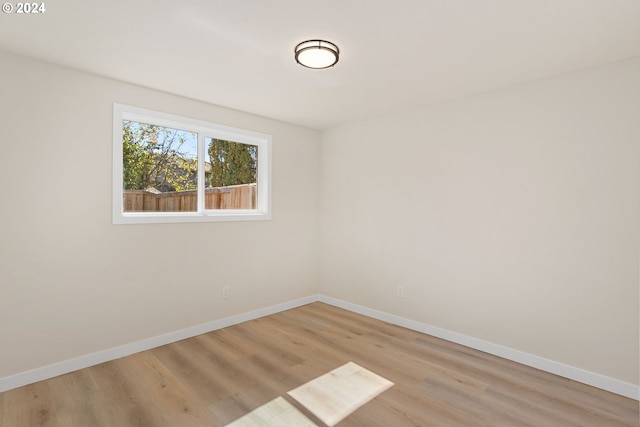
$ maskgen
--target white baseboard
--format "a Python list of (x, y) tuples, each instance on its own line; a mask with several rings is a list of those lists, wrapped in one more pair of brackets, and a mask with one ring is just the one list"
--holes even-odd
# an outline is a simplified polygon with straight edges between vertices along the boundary
[(453, 342), (567, 378), (640, 401), (640, 387), (636, 385), (506, 347), (394, 315), (323, 295), (312, 295), (307, 297), (251, 311), (136, 342), (109, 349), (7, 377), (0, 378), (0, 392), (9, 390), (119, 358), (233, 325), (319, 301), (354, 312)]
[(535, 368), (633, 399), (640, 400), (640, 386), (578, 368), (500, 345), (404, 318), (399, 316), (376, 310), (320, 294), (319, 301), (360, 314), (443, 339), (491, 354), (528, 366)]
[(81, 369), (92, 366), (143, 351), (230, 326), (315, 302), (319, 300), (318, 294), (307, 297), (267, 307), (180, 330), (94, 353), (7, 377), (0, 378), (0, 392), (5, 391), (51, 378)]

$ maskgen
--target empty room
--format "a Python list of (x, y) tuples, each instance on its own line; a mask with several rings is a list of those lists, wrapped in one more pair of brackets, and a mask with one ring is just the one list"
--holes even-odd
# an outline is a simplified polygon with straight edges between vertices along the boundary
[(0, 214), (0, 427), (231, 427), (640, 426), (640, 2), (636, 0), (399, 0), (305, 2), (289, 0), (67, 1), (4, 2), (0, 16)]

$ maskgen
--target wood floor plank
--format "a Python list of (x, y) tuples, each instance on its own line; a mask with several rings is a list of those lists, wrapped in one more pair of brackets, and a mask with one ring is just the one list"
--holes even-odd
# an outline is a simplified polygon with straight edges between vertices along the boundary
[(205, 402), (209, 404), (225, 398), (244, 389), (250, 389), (259, 388), (259, 383), (254, 379), (248, 377), (244, 368), (248, 359), (226, 358), (222, 348), (213, 351), (208, 347), (207, 340), (203, 337), (197, 337), (171, 345), (160, 347), (152, 351), (164, 365), (178, 376), (185, 385), (193, 389)]
[(39, 382), (34, 384), (29, 385), (13, 390), (12, 393), (4, 393), (0, 394), (0, 414), (6, 414), (6, 417), (0, 417), (0, 425), (15, 426), (19, 426), (58, 427), (56, 415), (52, 407), (51, 396), (51, 391), (47, 382)]
[(81, 371), (87, 375), (87, 387), (84, 391), (85, 395), (92, 400), (92, 410), (95, 414), (95, 418), (98, 426), (120, 426), (124, 427), (148, 425), (162, 421), (151, 409), (142, 404), (136, 392), (134, 383), (139, 380), (135, 377), (130, 377), (126, 371), (122, 369), (123, 362), (128, 364), (127, 360), (118, 360), (94, 366), (90, 369)]
[(125, 366), (124, 370), (128, 377), (137, 379), (134, 385), (141, 406), (160, 416), (163, 422), (155, 422), (154, 425), (159, 425), (189, 427), (198, 427), (204, 425), (214, 425), (220, 421), (212, 414), (197, 394), (193, 390), (182, 383), (171, 370), (167, 369), (155, 356), (152, 352), (142, 352), (131, 356), (121, 361)]
[(107, 427), (174, 427), (223, 427), (275, 398), (282, 397), (320, 427), (324, 425), (313, 413), (288, 396), (287, 392), (351, 361), (393, 382), (393, 386), (347, 416), (336, 427), (441, 427), (445, 426), (514, 427), (640, 427), (638, 402), (466, 347), (321, 303), (308, 305), (229, 327), (0, 394), (0, 427)]
[(86, 425), (97, 426), (103, 425), (96, 413), (94, 405), (93, 397), (91, 392), (92, 388), (90, 382), (88, 370), (81, 370), (60, 376), (47, 381), (51, 391), (51, 411), (55, 416), (59, 425), (64, 426)]

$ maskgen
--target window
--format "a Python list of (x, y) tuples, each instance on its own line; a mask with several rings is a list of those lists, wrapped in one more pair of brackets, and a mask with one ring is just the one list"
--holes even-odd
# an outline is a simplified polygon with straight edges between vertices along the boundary
[(270, 219), (270, 170), (271, 136), (259, 133), (114, 103), (114, 124), (113, 133), (114, 151), (113, 224), (226, 221)]

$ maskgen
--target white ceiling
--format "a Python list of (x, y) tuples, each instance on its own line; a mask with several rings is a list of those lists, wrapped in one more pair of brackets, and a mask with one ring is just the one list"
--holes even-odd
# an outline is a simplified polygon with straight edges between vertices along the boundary
[[(0, 14), (0, 49), (184, 96), (321, 130), (363, 119), (427, 105), (640, 55), (640, 0), (328, 0), (324, 2), (294, 0), (45, 0), (46, 13), (39, 15)], [(309, 38), (323, 38), (338, 44), (342, 53), (339, 63), (332, 69), (310, 70), (296, 64), (293, 57), (294, 45)]]

